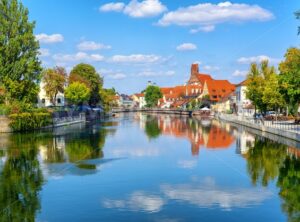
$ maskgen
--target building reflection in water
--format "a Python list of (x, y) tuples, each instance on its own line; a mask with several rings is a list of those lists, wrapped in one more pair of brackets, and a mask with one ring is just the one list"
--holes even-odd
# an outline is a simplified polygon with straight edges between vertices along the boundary
[(165, 135), (169, 135), (178, 138), (184, 138), (189, 140), (191, 144), (191, 153), (195, 156), (199, 155), (200, 149), (202, 147), (209, 149), (225, 149), (230, 147), (230, 145), (236, 140), (232, 134), (231, 129), (220, 125), (217, 121), (207, 119), (199, 120), (191, 118), (181, 118), (177, 116), (163, 116), (137, 114), (135, 117), (136, 120), (140, 121), (140, 127), (144, 129), (146, 134), (150, 138), (157, 138), (160, 134)]

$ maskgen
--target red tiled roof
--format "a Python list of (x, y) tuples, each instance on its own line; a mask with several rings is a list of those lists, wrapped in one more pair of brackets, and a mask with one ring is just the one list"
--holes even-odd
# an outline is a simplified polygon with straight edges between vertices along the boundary
[(231, 84), (228, 80), (207, 80), (206, 82), (208, 89), (208, 91), (210, 98), (211, 101), (215, 101), (217, 102), (231, 93), (235, 91), (235, 85)]

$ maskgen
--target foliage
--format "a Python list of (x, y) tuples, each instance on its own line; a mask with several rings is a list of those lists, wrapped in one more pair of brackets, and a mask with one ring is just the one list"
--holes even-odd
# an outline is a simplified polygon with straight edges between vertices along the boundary
[(43, 77), (44, 89), (48, 98), (49, 98), (51, 103), (54, 105), (56, 105), (56, 98), (58, 93), (64, 93), (64, 86), (65, 88), (67, 74), (65, 69), (62, 67), (56, 67), (52, 69), (47, 69), (43, 71)]
[(263, 97), (262, 99), (264, 104), (266, 104), (267, 108), (272, 110), (276, 110), (280, 107), (284, 107), (283, 106), (285, 103), (284, 99), (280, 91), (280, 89), (279, 78), (274, 69), (275, 68), (271, 68), (270, 72), (266, 78), (266, 80), (265, 78), (266, 83), (265, 87), (263, 91)]
[(157, 86), (156, 86), (151, 85), (147, 87), (145, 93), (146, 106), (149, 107), (153, 107), (157, 106), (158, 100), (162, 98), (163, 96), (163, 95), (159, 87)]
[[(296, 13), (295, 11), (295, 15), (298, 20), (300, 20), (300, 11), (299, 9)], [(298, 35), (300, 35), (300, 27), (298, 27)]]
[(115, 98), (114, 98), (116, 94), (116, 92), (114, 88), (110, 89), (107, 89), (101, 88), (99, 91), (101, 102), (103, 107), (106, 112), (109, 111), (110, 108), (117, 105), (115, 101)]
[(10, 126), (15, 132), (22, 131), (30, 131), (35, 129), (39, 129), (43, 127), (48, 126), (52, 124), (52, 117), (50, 113), (34, 112), (30, 113), (26, 113), (14, 114), (9, 115), (9, 117), (11, 121)]
[(89, 100), (90, 96), (90, 90), (85, 84), (78, 82), (72, 82), (65, 90), (65, 96), (68, 101), (74, 104), (78, 105), (83, 103)]
[(261, 111), (264, 112), (268, 109), (276, 109), (281, 107), (285, 104), (283, 97), (280, 92), (280, 87), (278, 78), (279, 78), (273, 66), (270, 67), (267, 60), (261, 62), (260, 67), (257, 63), (252, 63), (247, 78), (246, 82), (247, 84), (246, 97), (252, 101), (253, 105)]
[(18, 134), (12, 134), (11, 143), (8, 144), (6, 159), (2, 168), (0, 176), (0, 203), (2, 211), (0, 215), (0, 221), (14, 221), (18, 222), (25, 221), (35, 221), (36, 217), (36, 213), (41, 209), (39, 194), (40, 189), (41, 190), (44, 180), (38, 157), (38, 149), (36, 145), (35, 137)]
[(286, 212), (288, 217), (288, 221), (293, 222), (298, 222), (300, 219), (300, 201), (299, 203), (300, 195), (300, 160), (295, 157), (291, 156), (292, 157), (287, 157), (285, 161), (284, 160), (284, 164), (280, 169), (277, 185), (280, 189), (280, 190), (279, 194), (283, 201), (282, 204), (282, 209)]
[(155, 118), (151, 116), (147, 116), (147, 119), (145, 123), (145, 132), (149, 139), (154, 139), (160, 136), (161, 132), (162, 133), (160, 128), (159, 127), (157, 118)]
[(0, 20), (0, 84), (5, 90), (5, 100), (10, 101), (15, 100), (29, 102), (35, 102), (39, 90), (38, 83), (40, 79), (41, 65), (38, 58), (39, 52), (39, 44), (34, 35), (33, 32), (35, 26), (35, 22), (29, 22), (29, 11), (24, 7), (20, 1), (16, 0), (0, 0), (0, 11), (1, 13)]
[(6, 105), (2, 104), (0, 104), (0, 115), (8, 115), (10, 112), (10, 107)]
[(281, 92), (283, 95), (286, 101), (286, 103), (290, 105), (290, 107), (295, 107), (293, 111), (296, 113), (298, 103), (300, 103), (300, 53), (300, 49), (298, 48), (292, 48), (288, 49), (285, 55), (285, 59), (284, 61), (280, 63), (279, 67), (280, 73), (280, 80), (282, 88)]
[(71, 72), (69, 78), (69, 83), (79, 82), (84, 84), (90, 89), (89, 102), (90, 105), (96, 105), (100, 100), (99, 90), (102, 86), (103, 84), (103, 80), (100, 76), (96, 71), (94, 67), (88, 64), (81, 63), (74, 67)]
[(251, 177), (253, 185), (260, 183), (264, 186), (267, 186), (269, 182), (277, 178), (279, 174), (279, 170), (283, 163), (285, 159), (286, 155), (286, 146), (267, 140), (263, 140), (256, 138), (255, 142), (253, 147), (251, 147), (248, 153), (247, 160), (247, 164), (248, 172)]

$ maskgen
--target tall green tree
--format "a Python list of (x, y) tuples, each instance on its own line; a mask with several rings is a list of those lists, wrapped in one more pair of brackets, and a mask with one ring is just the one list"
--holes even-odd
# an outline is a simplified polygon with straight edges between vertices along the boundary
[(99, 91), (101, 102), (103, 107), (105, 111), (109, 111), (110, 108), (115, 106), (117, 105), (115, 101), (115, 98), (114, 98), (116, 94), (116, 92), (114, 88), (110, 89), (107, 89), (101, 88)]
[(157, 86), (149, 85), (146, 89), (145, 94), (145, 98), (147, 106), (148, 107), (153, 107), (157, 106), (158, 102), (158, 100), (162, 98), (163, 96), (163, 95), (159, 87)]
[(0, 85), (4, 85), (6, 92), (6, 101), (15, 100), (29, 102), (35, 102), (39, 91), (38, 82), (39, 84), (41, 69), (41, 64), (38, 58), (39, 52), (39, 44), (33, 33), (35, 26), (35, 22), (30, 22), (28, 9), (24, 7), (20, 1), (16, 0), (1, 0), (0, 3), (0, 76)]
[(100, 100), (99, 89), (102, 88), (103, 83), (103, 79), (100, 76), (96, 71), (94, 67), (88, 64), (81, 63), (74, 67), (71, 72), (69, 78), (69, 83), (78, 82), (84, 83), (90, 90), (90, 94), (89, 103), (91, 105), (96, 105)]
[(246, 97), (252, 101), (253, 105), (261, 111), (264, 112), (268, 109), (276, 109), (284, 106), (284, 99), (280, 91), (279, 76), (278, 76), (274, 67), (269, 65), (267, 60), (262, 61), (260, 65), (256, 64), (257, 63), (252, 63), (247, 78), (247, 84)]
[(263, 90), (263, 95), (262, 99), (263, 103), (267, 106), (267, 109), (272, 110), (276, 110), (282, 107), (286, 104), (285, 103), (283, 96), (280, 91), (279, 77), (277, 73), (276, 72), (274, 67), (268, 67), (268, 64), (264, 62), (262, 71), (263, 70), (265, 81), (265, 86)]
[(68, 101), (69, 102), (73, 104), (80, 105), (84, 103), (85, 102), (87, 102), (90, 97), (90, 90), (85, 84), (78, 82), (73, 82), (75, 83), (71, 83), (65, 90), (65, 96)]
[[(299, 9), (296, 13), (295, 11), (295, 15), (298, 20), (300, 20), (300, 11)], [(298, 36), (300, 33), (300, 25), (298, 28)]]
[(282, 92), (283, 95), (287, 104), (291, 107), (291, 111), (295, 113), (296, 113), (298, 106), (300, 102), (300, 49), (298, 48), (292, 48), (288, 49), (285, 55), (285, 59), (284, 61), (280, 63), (279, 67), (280, 73), (280, 80)]
[(54, 105), (56, 105), (56, 100), (58, 93), (64, 93), (64, 90), (66, 82), (67, 75), (66, 70), (62, 67), (56, 67), (52, 69), (47, 69), (43, 71), (43, 78), (42, 80), (44, 84), (44, 89), (48, 98), (49, 98), (51, 103)]
[(247, 78), (247, 84), (246, 97), (250, 100), (251, 100), (254, 106), (255, 106), (255, 111), (257, 108), (261, 110), (265, 110), (266, 108), (264, 104), (262, 99), (263, 95), (264, 83), (264, 79), (257, 64), (256, 63), (252, 63)]

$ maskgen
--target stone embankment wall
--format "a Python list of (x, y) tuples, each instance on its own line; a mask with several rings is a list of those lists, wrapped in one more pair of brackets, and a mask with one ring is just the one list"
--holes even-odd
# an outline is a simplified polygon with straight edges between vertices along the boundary
[(12, 132), (12, 130), (9, 126), (10, 122), (9, 118), (5, 116), (0, 116), (0, 133), (8, 133)]
[(281, 129), (265, 126), (259, 125), (246, 121), (240, 119), (236, 117), (230, 117), (227, 115), (221, 115), (217, 117), (220, 119), (220, 120), (238, 124), (243, 126), (258, 130), (262, 132), (262, 136), (264, 136), (264, 133), (270, 133), (278, 136), (283, 137), (300, 142), (300, 132), (292, 131)]

